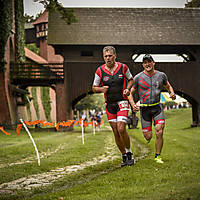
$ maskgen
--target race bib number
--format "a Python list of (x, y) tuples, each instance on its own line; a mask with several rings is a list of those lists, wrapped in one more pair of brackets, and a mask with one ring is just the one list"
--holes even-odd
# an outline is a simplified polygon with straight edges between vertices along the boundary
[(121, 111), (126, 110), (130, 110), (130, 106), (128, 102), (129, 101), (119, 101), (118, 103), (120, 110)]

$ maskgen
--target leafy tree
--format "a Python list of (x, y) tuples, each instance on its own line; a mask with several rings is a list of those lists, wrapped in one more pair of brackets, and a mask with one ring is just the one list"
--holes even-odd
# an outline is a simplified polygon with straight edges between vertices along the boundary
[(75, 109), (81, 111), (86, 110), (88, 110), (86, 109), (91, 110), (95, 109), (97, 111), (101, 111), (104, 107), (104, 99), (103, 94), (94, 94), (92, 95), (88, 95), (84, 98), (79, 101), (75, 106)]
[(27, 23), (31, 23), (35, 21), (42, 15), (42, 11), (35, 16), (35, 17), (27, 14), (25, 13), (24, 17), (24, 21)]
[(24, 21), (24, 17), (23, 15), (24, 11), (24, 7), (23, 0), (15, 1), (14, 5), (15, 23), (15, 33), (16, 31), (15, 38), (15, 49), (16, 61), (19, 63), (24, 63), (25, 61), (25, 54), (24, 50), (25, 42), (25, 38)]
[(33, 14), (32, 16), (31, 16), (25, 13), (24, 18), (25, 23), (30, 23), (35, 21)]
[(0, 72), (3, 72), (5, 68), (4, 67), (5, 63), (6, 63), (4, 59), (6, 46), (7, 42), (8, 39), (12, 29), (12, 1), (5, 1), (1, 0), (0, 2), (1, 6), (0, 7), (0, 11), (1, 15), (0, 16), (0, 22), (1, 26), (0, 31)]
[(200, 7), (200, 0), (195, 0), (189, 1), (187, 0), (187, 3), (185, 5), (186, 8), (193, 7)]
[(68, 8), (64, 8), (61, 3), (60, 3), (56, 0), (34, 0), (34, 2), (38, 2), (44, 5), (44, 7), (48, 9), (49, 12), (53, 12), (57, 11), (61, 13), (62, 19), (63, 19), (68, 23), (66, 24), (70, 24), (78, 21), (77, 20), (77, 19), (74, 13), (73, 9)]

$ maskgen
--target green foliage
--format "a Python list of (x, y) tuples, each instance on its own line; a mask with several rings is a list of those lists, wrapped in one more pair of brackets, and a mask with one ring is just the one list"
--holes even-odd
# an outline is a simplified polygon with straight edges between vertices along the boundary
[[(12, 28), (13, 10), (12, 5), (12, 1), (10, 0), (5, 1), (1, 0), (0, 3), (0, 14), (1, 12), (0, 19), (1, 28), (0, 31), (0, 71), (1, 73), (4, 69), (5, 61), (4, 62), (5, 49), (9, 36), (11, 33)], [(23, 5), (23, 0), (15, 0), (14, 2), (15, 7), (14, 9), (15, 11), (14, 16), (15, 14), (14, 20), (15, 18), (15, 39), (16, 51), (15, 49), (16, 55), (16, 61), (20, 63), (21, 63), (25, 62), (24, 43), (25, 45), (24, 34), (25, 36), (24, 29), (24, 21), (23, 14), (24, 10)]]
[(51, 112), (51, 105), (50, 92), (50, 88), (48, 87), (40, 87), (41, 93), (41, 98), (45, 114), (47, 121), (51, 122), (51, 114), (50, 116)]
[(101, 111), (104, 107), (104, 98), (102, 93), (100, 94), (98, 94), (88, 95), (77, 103), (75, 106), (76, 109), (80, 111), (86, 110), (88, 110), (86, 109), (91, 110), (95, 109), (97, 111)]
[(37, 95), (37, 88), (36, 87), (32, 87), (31, 89), (31, 93), (33, 98), (33, 104), (36, 112), (37, 118), (38, 119), (40, 119), (39, 104), (38, 106)]
[(67, 24), (69, 24), (77, 22), (77, 19), (74, 13), (74, 10), (70, 8), (64, 8), (61, 3), (60, 3), (56, 0), (35, 0), (33, 1), (38, 2), (44, 5), (44, 7), (48, 9), (49, 12), (53, 12), (57, 11), (61, 14), (61, 18), (65, 20)]
[(34, 18), (33, 14), (32, 16), (25, 13), (24, 18), (25, 23), (31, 23), (35, 21)]
[(195, 0), (189, 1), (187, 0), (187, 3), (185, 5), (186, 8), (193, 7), (200, 7), (200, 0)]
[(26, 44), (25, 46), (30, 50), (39, 55), (40, 55), (40, 48), (37, 47), (35, 43), (30, 43), (32, 44)]
[(32, 117), (30, 107), (30, 103), (27, 103), (26, 106), (27, 111), (29, 120), (32, 121)]
[(5, 49), (7, 42), (9, 36), (12, 28), (12, 1), (10, 0), (4, 1), (6, 0), (0, 0), (0, 27), (1, 25), (0, 32), (0, 72), (4, 71), (5, 61), (4, 62)]
[(16, 43), (16, 61), (19, 63), (25, 63), (25, 53), (24, 49), (25, 43), (25, 38), (24, 21), (24, 17), (23, 15), (24, 11), (23, 0), (15, 0), (15, 19), (16, 35), (16, 39), (15, 37)]
[(42, 11), (39, 13), (34, 17), (35, 16), (31, 16), (25, 13), (24, 17), (24, 21), (27, 23), (31, 23), (35, 21), (42, 15)]

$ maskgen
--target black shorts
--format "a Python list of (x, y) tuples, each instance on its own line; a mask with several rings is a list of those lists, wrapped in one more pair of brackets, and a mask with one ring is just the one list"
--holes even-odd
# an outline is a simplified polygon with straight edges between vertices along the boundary
[(154, 106), (140, 107), (141, 122), (142, 126), (142, 130), (143, 132), (152, 131), (152, 121), (154, 122), (154, 126), (158, 124), (165, 124), (165, 120), (163, 108), (161, 104), (159, 104)]
[(127, 100), (121, 100), (123, 101), (119, 101), (115, 103), (106, 103), (105, 108), (108, 120), (108, 121), (112, 122), (116, 122), (121, 121), (126, 123), (127, 121), (128, 115), (128, 111), (129, 113), (130, 108), (129, 104)]

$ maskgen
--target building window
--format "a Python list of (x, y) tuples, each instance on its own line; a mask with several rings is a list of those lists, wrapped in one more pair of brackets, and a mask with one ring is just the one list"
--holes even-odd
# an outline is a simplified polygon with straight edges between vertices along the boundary
[(93, 52), (91, 51), (81, 51), (81, 56), (93, 56)]

